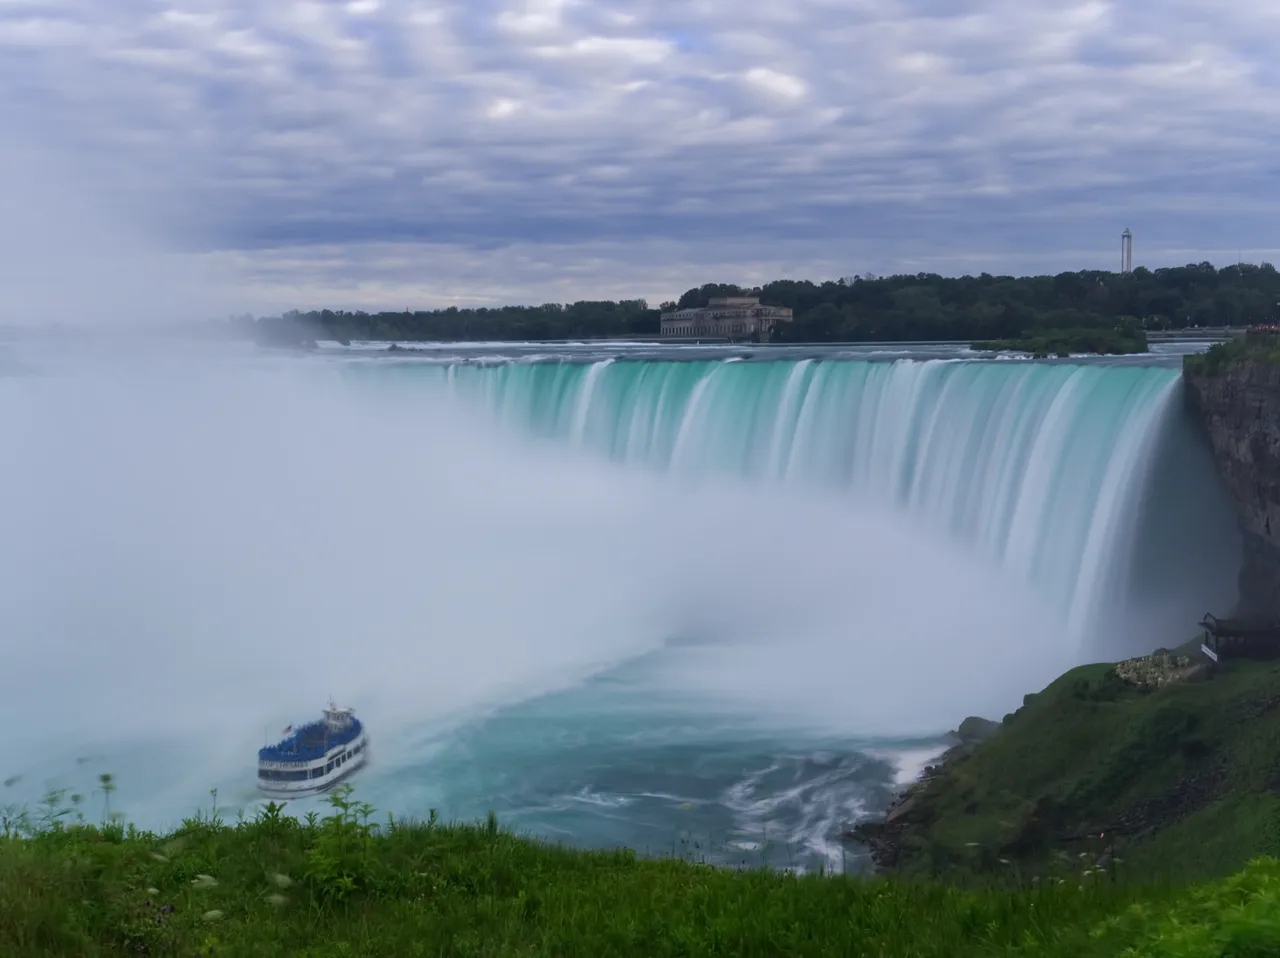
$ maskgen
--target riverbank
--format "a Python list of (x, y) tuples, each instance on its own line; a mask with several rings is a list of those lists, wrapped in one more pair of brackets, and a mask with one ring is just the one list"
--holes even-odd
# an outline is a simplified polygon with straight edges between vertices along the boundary
[(1199, 888), (1107, 882), (1091, 868), (1078, 868), (1071, 881), (968, 889), (927, 881), (870, 880), (708, 867), (688, 860), (642, 860), (629, 851), (587, 852), (551, 846), (506, 832), (494, 820), (467, 826), (385, 821), (343, 790), (334, 795), (332, 815), (298, 822), (273, 807), (253, 820), (227, 826), (214, 816), (198, 816), (169, 835), (153, 835), (119, 824), (66, 824), (69, 813), (51, 802), (38, 826), (0, 832), (0, 953), (14, 957), (233, 954), (243, 956), (457, 955), (518, 956), (815, 956), (871, 955), (922, 958), (1032, 954), (1044, 958), (1101, 958), (1139, 947), (1141, 955), (1179, 956), (1187, 935), (1280, 944), (1273, 922), (1268, 940), (1240, 923), (1275, 907), (1280, 862), (1259, 861), (1231, 882)]
[(1145, 331), (1139, 324), (1114, 327), (1034, 330), (1016, 338), (972, 342), (973, 350), (1025, 353), (1037, 358), (1059, 357), (1064, 358), (1076, 355), (1125, 355), (1147, 353), (1148, 343)]
[(1280, 662), (1225, 662), (1210, 673), (1192, 656), (1195, 644), (1121, 663), (1090, 665), (1071, 670), (1039, 693), (1031, 695), (984, 741), (957, 746), (900, 796), (882, 820), (859, 825), (846, 836), (868, 848), (878, 869), (900, 875), (966, 881), (1011, 870), (1028, 875), (1050, 875), (1083, 853), (1142, 880), (1197, 879), (1226, 875), (1257, 855), (1280, 852)]
[(1280, 620), (1280, 335), (1273, 326), (1250, 330), (1246, 336), (1213, 347), (1205, 353), (1184, 358), (1184, 378), (1188, 406), (1203, 425), (1219, 473), (1232, 499), (1243, 540), (1242, 561), (1238, 589), (1240, 614)]
[(925, 792), (941, 777), (950, 763), (970, 752), (999, 731), (1000, 723), (979, 717), (968, 717), (948, 736), (953, 744), (938, 756), (936, 760), (926, 765), (915, 779), (905, 784), (892, 800), (882, 819), (859, 823), (841, 834), (841, 841), (866, 848), (875, 867), (880, 872), (895, 868), (901, 860), (904, 838), (914, 821), (912, 814)]

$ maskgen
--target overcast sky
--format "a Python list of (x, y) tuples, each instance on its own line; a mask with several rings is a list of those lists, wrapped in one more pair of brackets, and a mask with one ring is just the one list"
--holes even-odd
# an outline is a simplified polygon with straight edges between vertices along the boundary
[[(492, 0), (0, 0), (0, 108), (8, 285), (23, 284), (22, 302), (72, 303), (67, 292), (94, 264), (121, 303), (167, 283), (178, 300), (200, 279), (220, 291), (202, 300), (210, 309), (367, 308), (645, 297), (656, 303), (699, 283), (910, 271), (1026, 273), (1117, 266), (1121, 229), (1134, 228), (1136, 264), (1279, 259), (1280, 3), (1208, 0)], [(147, 250), (147, 265), (121, 266), (128, 250)]]

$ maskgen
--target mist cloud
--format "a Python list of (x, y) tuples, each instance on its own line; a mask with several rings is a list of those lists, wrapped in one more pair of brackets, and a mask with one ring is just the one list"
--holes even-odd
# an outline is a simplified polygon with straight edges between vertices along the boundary
[[(968, 711), (1002, 712), (1083, 653), (1051, 625), (1053, 614), (962, 552), (892, 517), (857, 509), (846, 497), (663, 477), (501, 431), (410, 376), (309, 362), (131, 354), (110, 359), (46, 355), (40, 374), (0, 379), (0, 423), (14, 468), (0, 476), (0, 618), (6, 628), (6, 662), (0, 677), (0, 724), (26, 730), (5, 749), (3, 775), (26, 773), (33, 787), (65, 777), (74, 757), (105, 754), (132, 812), (145, 820), (188, 812), (216, 784), (227, 800), (253, 791), (253, 755), (264, 734), (315, 713), (329, 693), (360, 708), (378, 735), (380, 777), (422, 759), (415, 743), (484, 714), (651, 656), (643, 699), (682, 702), (696, 715), (834, 735), (936, 734)], [(987, 655), (1001, 658), (1000, 675), (990, 675)], [(913, 601), (925, 582), (931, 601)]]

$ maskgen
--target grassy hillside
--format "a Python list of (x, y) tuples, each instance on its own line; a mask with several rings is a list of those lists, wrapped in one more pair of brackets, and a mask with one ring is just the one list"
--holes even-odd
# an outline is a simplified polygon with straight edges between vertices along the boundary
[(1068, 672), (1007, 717), (993, 738), (946, 765), (895, 825), (902, 873), (918, 875), (959, 876), (1009, 869), (1024, 875), (1049, 875), (1086, 855), (1102, 859), (1106, 871), (1137, 879), (1192, 879), (1225, 875), (1258, 854), (1280, 854), (1280, 663), (1226, 663), (1214, 677), (1147, 688), (1122, 680), (1114, 665), (1090, 665)]
[(1220, 374), (1238, 362), (1254, 362), (1272, 364), (1280, 363), (1280, 328), (1266, 327), (1257, 332), (1215, 344), (1203, 353), (1191, 354), (1183, 357), (1183, 369), (1190, 373), (1210, 376)]
[(717, 869), (686, 861), (644, 861), (627, 852), (585, 854), (508, 835), (493, 822), (469, 827), (369, 822), (369, 810), (339, 793), (332, 816), (300, 823), (272, 808), (253, 821), (230, 826), (204, 817), (189, 821), (173, 835), (156, 836), (119, 825), (63, 825), (66, 816), (51, 808), (37, 828), (8, 828), (0, 841), (0, 954), (7, 956), (224, 955), (247, 956), (606, 956), (917, 956), (1026, 955), (1080, 958), (1107, 955), (1197, 956), (1262, 953), (1280, 945), (1280, 930), (1265, 918), (1280, 912), (1280, 862), (1260, 860), (1231, 881), (1196, 890), (1109, 882), (1093, 873), (1035, 887), (964, 889), (929, 882), (888, 879), (866, 880)]

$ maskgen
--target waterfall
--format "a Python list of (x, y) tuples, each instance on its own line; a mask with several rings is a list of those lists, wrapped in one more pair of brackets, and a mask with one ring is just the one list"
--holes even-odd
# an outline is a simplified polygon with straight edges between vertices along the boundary
[(118, 804), (145, 827), (173, 825), (218, 786), (220, 799), (244, 808), (257, 797), (253, 759), (263, 730), (310, 717), (329, 692), (356, 705), (376, 735), (378, 758), (359, 783), (376, 806), (405, 814), (471, 818), (492, 809), (519, 827), (589, 845), (658, 846), (678, 828), (754, 841), (764, 832), (827, 862), (839, 830), (874, 807), (889, 780), (946, 746), (937, 736), (968, 714), (1002, 715), (1071, 666), (1182, 643), (1205, 611), (1229, 609), (1240, 553), (1230, 507), (1200, 436), (1188, 426), (1177, 370), (1133, 365), (822, 358), (687, 362), (595, 348), (596, 363), (510, 355), (407, 357), (176, 354), (127, 348), (114, 353), (43, 350), (35, 373), (0, 378), (0, 426), (14, 467), (0, 475), (0, 604), (10, 645), (0, 684), (0, 722), (24, 729), (0, 775), (22, 775), (11, 800), (35, 803), (49, 780), (85, 792), (100, 770), (119, 776)]
[(950, 536), (1056, 602), (1076, 633), (1092, 629), (1127, 569), (1143, 499), (1167, 420), (1177, 415), (1178, 371), (1159, 367), (936, 360), (862, 361), (635, 361), (608, 359), (593, 363), (407, 364), (400, 374), (438, 382), (456, 399), (479, 403), (504, 423), (535, 435), (565, 441), (628, 465), (657, 469), (690, 478), (729, 475), (764, 482), (784, 482), (851, 496), (904, 513)]

